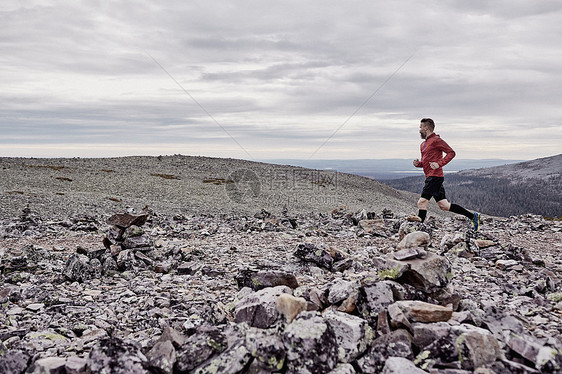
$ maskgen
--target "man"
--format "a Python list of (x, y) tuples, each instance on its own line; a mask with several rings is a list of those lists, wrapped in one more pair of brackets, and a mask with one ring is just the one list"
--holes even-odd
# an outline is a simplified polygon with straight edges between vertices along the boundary
[[(415, 167), (422, 167), (426, 177), (425, 184), (418, 202), (419, 211), (418, 215), (423, 223), (426, 217), (429, 201), (433, 196), (441, 210), (448, 211), (463, 215), (471, 220), (475, 231), (479, 231), (480, 219), (480, 214), (476, 212), (472, 213), (457, 204), (452, 204), (447, 201), (443, 184), (444, 178), (443, 167), (455, 157), (455, 152), (439, 135), (434, 133), (435, 124), (433, 120), (429, 118), (423, 118), (420, 123), (420, 134), (421, 138), (426, 140), (420, 145), (421, 155), (421, 160), (417, 159), (412, 162)], [(445, 157), (442, 156), (445, 152)]]

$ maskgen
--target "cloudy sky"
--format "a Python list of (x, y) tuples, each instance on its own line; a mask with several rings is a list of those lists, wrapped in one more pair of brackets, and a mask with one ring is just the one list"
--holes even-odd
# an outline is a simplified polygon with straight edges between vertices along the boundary
[(184, 154), (253, 159), (282, 158), (318, 159), (413, 158), (418, 156), (420, 117), (434, 118), (437, 131), (456, 151), (459, 158), (529, 159), (562, 153), (562, 3), (558, 1), (485, 0), (431, 1), (315, 1), (289, 0), (267, 1), (63, 1), (3, 0), (0, 17), (0, 156), (69, 157)]

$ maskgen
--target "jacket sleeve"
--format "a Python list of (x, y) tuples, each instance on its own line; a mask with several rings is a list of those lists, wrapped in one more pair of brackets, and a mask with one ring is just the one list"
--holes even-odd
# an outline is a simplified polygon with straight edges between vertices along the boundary
[(437, 161), (437, 162), (441, 168), (442, 167), (449, 163), (455, 156), (456, 154), (454, 150), (443, 140), (439, 139), (438, 149), (447, 154), (444, 157)]

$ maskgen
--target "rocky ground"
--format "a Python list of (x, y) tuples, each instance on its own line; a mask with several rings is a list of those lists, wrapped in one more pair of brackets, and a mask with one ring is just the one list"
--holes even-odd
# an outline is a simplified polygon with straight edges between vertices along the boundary
[(381, 373), (562, 373), (562, 310), (561, 269), (562, 224), (535, 216), (484, 219), (481, 231), (475, 234), (465, 218), (432, 216), (423, 224), (408, 221), (400, 210), (336, 208), (329, 213), (306, 213), (289, 209), (271, 214), (255, 204), (253, 214), (183, 214), (150, 208), (143, 210), (141, 204), (136, 211), (117, 210), (110, 214), (72, 215), (61, 218), (46, 217), (30, 208), (0, 220), (0, 373)]

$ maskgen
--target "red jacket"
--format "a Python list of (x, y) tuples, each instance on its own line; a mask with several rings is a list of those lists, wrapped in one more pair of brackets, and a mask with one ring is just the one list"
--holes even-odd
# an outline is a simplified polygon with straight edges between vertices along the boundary
[[(444, 177), (444, 175), (442, 167), (451, 161), (455, 156), (455, 152), (445, 141), (441, 139), (439, 135), (433, 133), (420, 145), (421, 157), (421, 164), (417, 167), (423, 167), (424, 172), (426, 177), (434, 176), (439, 177)], [(430, 162), (437, 162), (440, 167), (436, 169), (432, 169), (430, 166)], [(447, 154), (443, 158), (443, 152)]]

